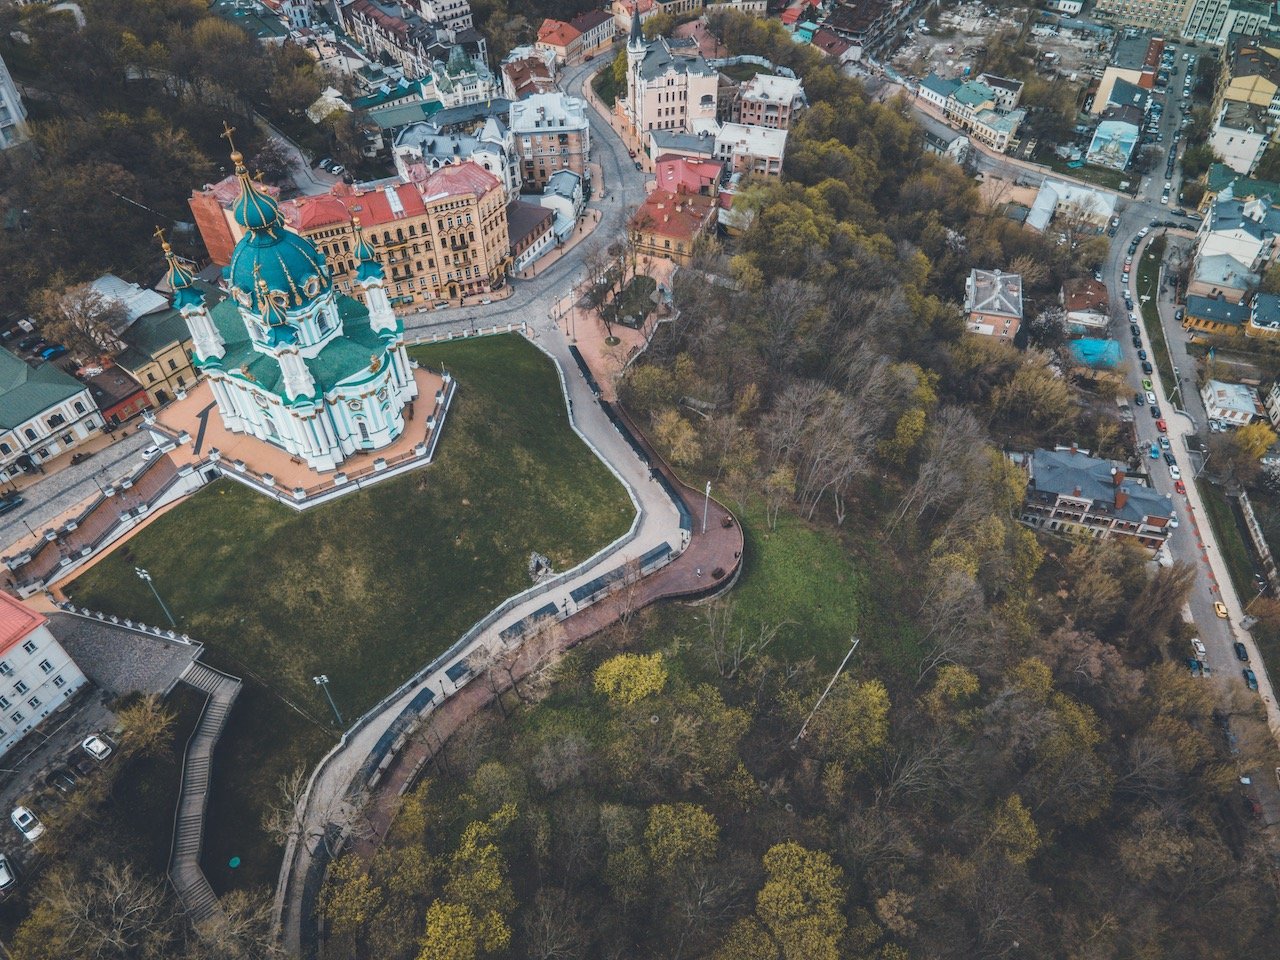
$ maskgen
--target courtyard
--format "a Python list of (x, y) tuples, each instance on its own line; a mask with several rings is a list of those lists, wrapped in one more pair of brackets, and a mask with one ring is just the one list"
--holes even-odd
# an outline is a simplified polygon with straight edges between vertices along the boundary
[(154, 623), (162, 616), (146, 584), (134, 576), (135, 565), (147, 568), (183, 630), (207, 644), (205, 659), (247, 681), (217, 752), (203, 861), (215, 889), (274, 883), (280, 852), (262, 832), (261, 816), (275, 799), (277, 780), (299, 763), (312, 764), (336, 741), (340, 728), (312, 678), (324, 673), (344, 727), (449, 645), (488, 610), (531, 583), (526, 566), (532, 550), (548, 556), (557, 571), (571, 567), (623, 533), (633, 521), (634, 508), (624, 489), (570, 429), (554, 366), (536, 348), (514, 334), (412, 349), (415, 360), (453, 374), (460, 385), (433, 465), (300, 514), (224, 478), (164, 515), (76, 579), (66, 590), (78, 604)]

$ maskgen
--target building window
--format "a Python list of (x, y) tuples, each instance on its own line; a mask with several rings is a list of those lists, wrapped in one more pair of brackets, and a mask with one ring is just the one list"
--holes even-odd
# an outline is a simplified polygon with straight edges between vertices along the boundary
[(14, 688), (15, 693), (19, 695), (25, 694), (30, 689), (24, 681), (20, 680), (15, 683)]
[(24, 432), (26, 437), (30, 441), (37, 441), (37, 435), (34, 430), (30, 428), (26, 428)]
[(14, 724), (18, 724), (22, 723), (24, 719), (24, 715), (20, 712), (15, 712), (11, 717), (11, 719)]
[(23, 650), (29, 654), (33, 654), (37, 648), (37, 643), (33, 640), (28, 640), (23, 645)]
[(0, 661), (0, 676), (10, 676), (14, 673), (12, 667), (5, 661)]
[(64, 423), (65, 423), (65, 417), (61, 414), (55, 414), (48, 418), (48, 424), (51, 428), (56, 427)]
[(34, 696), (28, 700), (30, 707), (34, 709), (38, 709), (41, 705), (41, 701), (38, 697)]
[(85, 414), (85, 408), (82, 402), (76, 401), (74, 404), (75, 413), (80, 414)]
[(8, 709), (10, 705), (10, 701), (6, 697), (0, 696), (0, 709)]
[(156, 378), (154, 373), (149, 371), (147, 374), (148, 384), (152, 384), (156, 382)]
[(0, 443), (0, 455), (9, 455), (12, 451), (10, 447), (7, 443)]
[(47, 674), (52, 672), (53, 666), (49, 660), (45, 659), (40, 662), (39, 666), (43, 673)]
[(52, 682), (55, 688), (60, 689), (65, 686), (66, 682), (64, 678), (60, 675), (54, 677)]
[(170, 370), (175, 372), (178, 368), (176, 362), (171, 358), (167, 361)]

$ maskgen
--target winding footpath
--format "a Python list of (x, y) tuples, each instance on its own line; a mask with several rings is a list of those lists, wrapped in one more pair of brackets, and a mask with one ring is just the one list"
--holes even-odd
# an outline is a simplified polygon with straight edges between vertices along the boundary
[[(536, 277), (520, 283), (503, 303), (444, 311), (405, 317), (406, 331), (410, 336), (511, 322), (525, 324), (530, 339), (554, 360), (559, 370), (573, 428), (627, 489), (638, 513), (630, 532), (574, 569), (502, 605), (502, 614), (471, 633), (467, 644), (417, 682), (404, 686), (354, 725), (314, 770), (295, 837), (286, 847), (277, 890), (276, 915), (284, 948), (294, 956), (302, 956), (303, 929), (310, 920), (308, 906), (322, 868), (323, 838), (334, 810), (341, 808), (353, 784), (393, 723), (415, 704), (446, 702), (459, 686), (448, 676), (462, 677), (467, 658), (506, 647), (503, 631), (544, 610), (549, 603), (572, 613), (578, 607), (572, 592), (621, 565), (636, 562), (667, 545), (675, 552), (683, 548), (689, 535), (681, 528), (679, 511), (662, 486), (651, 476), (650, 469), (611, 422), (577, 369), (567, 338), (552, 317), (554, 307), (569, 294), (583, 255), (623, 235), (627, 217), (644, 196), (645, 184), (616, 131), (599, 117), (592, 117), (593, 152), (604, 176), (591, 205), (601, 216), (594, 235)], [(565, 75), (564, 89), (571, 94), (583, 97), (583, 84), (601, 64), (586, 64)]]

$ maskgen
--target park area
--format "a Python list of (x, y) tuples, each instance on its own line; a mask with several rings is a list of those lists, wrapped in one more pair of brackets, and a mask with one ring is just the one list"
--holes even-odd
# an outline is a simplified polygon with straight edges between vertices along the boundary
[(453, 373), (460, 385), (432, 466), (300, 514), (229, 480), (220, 480), (157, 520), (71, 583), (67, 591), (78, 604), (149, 622), (160, 620), (155, 599), (132, 568), (146, 566), (183, 630), (207, 644), (205, 660), (247, 680), (216, 754), (204, 857), (215, 890), (275, 883), (280, 851), (261, 830), (262, 815), (276, 799), (278, 779), (299, 764), (311, 765), (336, 741), (339, 728), (311, 678), (324, 673), (345, 726), (446, 648), (487, 611), (531, 583), (526, 566), (532, 550), (548, 556), (557, 571), (571, 567), (622, 534), (631, 525), (635, 510), (624, 489), (571, 430), (554, 366), (536, 348), (514, 334), (413, 349), (415, 360)]

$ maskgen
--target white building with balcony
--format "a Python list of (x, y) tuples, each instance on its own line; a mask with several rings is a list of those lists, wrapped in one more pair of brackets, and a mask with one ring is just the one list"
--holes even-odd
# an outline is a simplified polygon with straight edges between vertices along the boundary
[(0, 755), (5, 753), (67, 701), (87, 682), (84, 674), (49, 630), (47, 618), (6, 593), (0, 591)]

